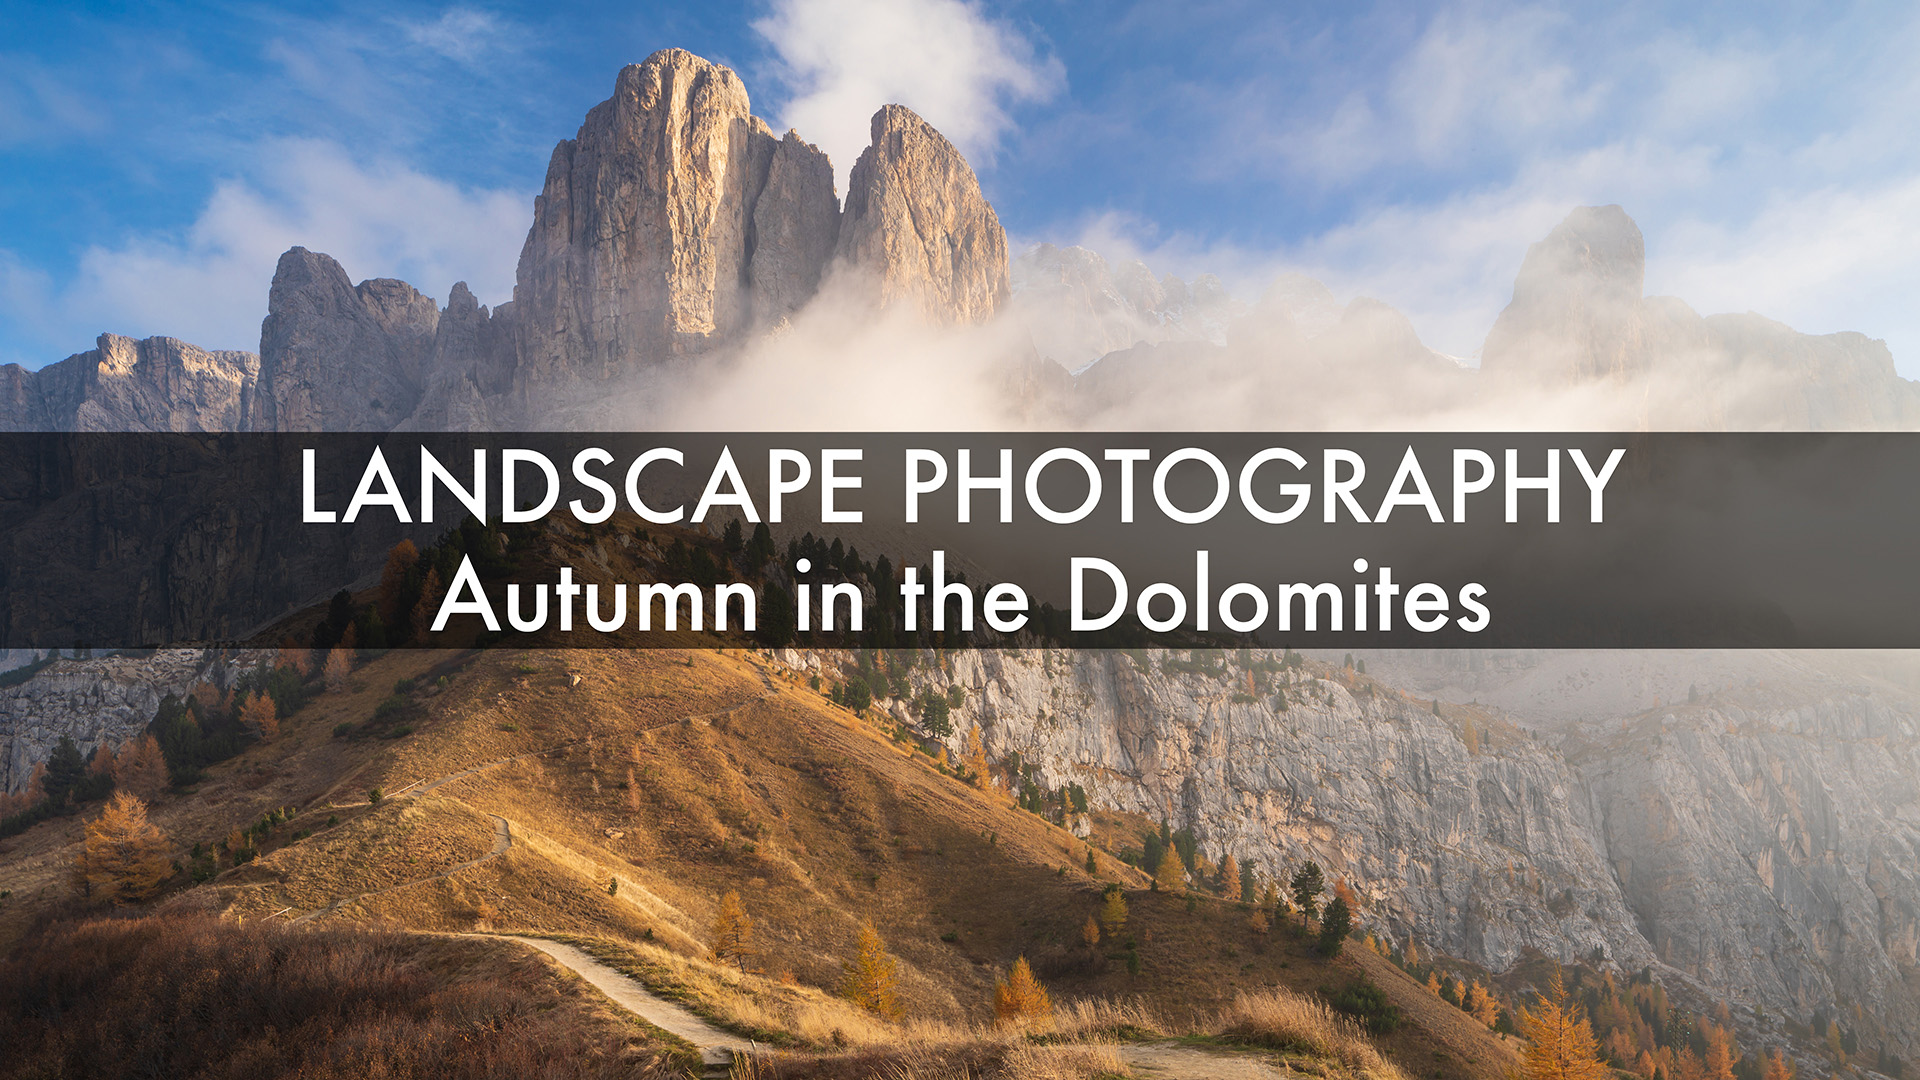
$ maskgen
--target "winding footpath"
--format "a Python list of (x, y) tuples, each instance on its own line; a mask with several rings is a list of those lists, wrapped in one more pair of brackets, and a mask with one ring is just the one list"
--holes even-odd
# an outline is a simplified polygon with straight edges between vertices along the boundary
[[(471, 934), (466, 936), (511, 941), (543, 953), (578, 976), (634, 1016), (691, 1044), (700, 1052), (704, 1077), (729, 1077), (735, 1056), (755, 1051), (754, 1041), (718, 1028), (681, 1005), (657, 995), (640, 982), (600, 962), (575, 946), (545, 939), (512, 935)], [(1293, 1074), (1247, 1054), (1205, 1051), (1170, 1041), (1115, 1045), (1111, 1048), (1140, 1080), (1278, 1080)], [(488, 853), (440, 872), (375, 890), (346, 896), (289, 920), (297, 925), (328, 915), (352, 903), (449, 877), (502, 856), (513, 847), (512, 825), (505, 817), (489, 813), (496, 830), (495, 844)], [(419, 798), (455, 782), (501, 766), (551, 754), (607, 737), (595, 736), (535, 751), (493, 759), (412, 787), (394, 798)], [(774, 696), (779, 691), (767, 670), (755, 664), (767, 692), (757, 698), (713, 713), (683, 717), (670, 723), (717, 718)]]

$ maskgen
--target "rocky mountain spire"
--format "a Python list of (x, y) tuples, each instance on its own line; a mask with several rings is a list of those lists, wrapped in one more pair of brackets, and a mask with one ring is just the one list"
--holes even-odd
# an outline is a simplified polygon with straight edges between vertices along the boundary
[(254, 427), (259, 430), (388, 430), (407, 417), (417, 405), (431, 355), (439, 317), (438, 305), (403, 281), (373, 278), (354, 286), (337, 260), (296, 246), (281, 256), (273, 280), (261, 336), (260, 387), (255, 396)]
[(1488, 375), (1557, 383), (1581, 382), (1604, 377), (1629, 377), (1645, 370), (1646, 354), (1641, 304), (1645, 272), (1645, 249), (1641, 231), (1619, 205), (1576, 208), (1544, 239), (1530, 246), (1515, 282), (1513, 298), (1488, 334), (1482, 353), (1482, 372)]
[(836, 253), (846, 269), (862, 277), (882, 304), (910, 303), (936, 323), (984, 322), (1008, 296), (1006, 236), (992, 207), (984, 199), (973, 171), (955, 147), (910, 109), (900, 105), (886, 105), (871, 120), (871, 143), (852, 168)]

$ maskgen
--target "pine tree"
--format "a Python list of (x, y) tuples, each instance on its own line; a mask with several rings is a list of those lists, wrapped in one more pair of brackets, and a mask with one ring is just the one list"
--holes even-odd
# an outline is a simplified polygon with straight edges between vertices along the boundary
[(1318, 897), (1324, 892), (1324, 879), (1321, 870), (1315, 861), (1309, 860), (1294, 875), (1291, 882), (1291, 891), (1295, 904), (1301, 911), (1306, 920), (1310, 921), (1316, 916)]
[(1034, 975), (1025, 957), (1021, 956), (1017, 960), (1006, 979), (997, 983), (994, 995), (994, 1006), (997, 1019), (1003, 1024), (1030, 1023), (1052, 1017), (1053, 1007), (1049, 995)]
[(1268, 881), (1260, 899), (1260, 905), (1265, 908), (1277, 910), (1281, 902), (1277, 887), (1272, 881)]
[(898, 999), (896, 961), (886, 950), (877, 930), (870, 921), (862, 924), (856, 957), (843, 964), (843, 996), (869, 1011), (886, 1018), (897, 1018), (902, 1012)]
[(1084, 868), (1086, 873), (1090, 875), (1096, 875), (1098, 872), (1098, 866), (1092, 845), (1087, 846)]
[(1099, 915), (1099, 921), (1109, 940), (1115, 937), (1125, 928), (1128, 916), (1128, 908), (1124, 893), (1119, 887), (1115, 886), (1107, 890)]
[(418, 549), (411, 540), (403, 539), (391, 548), (382, 572), (379, 588), (379, 610), (384, 624), (394, 626), (402, 625), (409, 613), (406, 609), (408, 576), (420, 559)]
[(1094, 916), (1089, 915), (1082, 927), (1081, 934), (1084, 945), (1090, 950), (1096, 947), (1100, 941), (1101, 935), (1099, 924)]
[(147, 800), (157, 797), (167, 789), (169, 778), (163, 754), (156, 738), (150, 734), (127, 744), (115, 757), (113, 772), (116, 788)]
[(134, 901), (149, 898), (172, 873), (166, 834), (148, 820), (145, 804), (135, 796), (122, 792), (116, 794), (98, 818), (86, 826), (85, 838), (79, 860), (79, 876), (89, 894), (122, 901)]
[(279, 729), (276, 706), (272, 698), (264, 694), (256, 692), (250, 696), (240, 710), (239, 721), (244, 728), (255, 733), (264, 741), (270, 741), (277, 736)]
[(1525, 1058), (1529, 1080), (1608, 1080), (1612, 1071), (1602, 1062), (1597, 1041), (1579, 1006), (1569, 1000), (1560, 972), (1556, 969), (1551, 977), (1547, 993), (1532, 1009), (1521, 1009), (1521, 1032), (1528, 1042)]
[(48, 799), (56, 806), (64, 805), (75, 787), (84, 778), (87, 762), (71, 736), (62, 734), (47, 760), (43, 788)]
[(1240, 882), (1240, 866), (1232, 854), (1228, 853), (1224, 858), (1220, 866), (1219, 876), (1222, 893), (1230, 895), (1237, 893)]
[(722, 899), (711, 930), (711, 955), (714, 960), (744, 968), (747, 960), (755, 952), (752, 945), (753, 920), (745, 911), (737, 890), (729, 890)]
[(1322, 953), (1329, 956), (1337, 955), (1352, 928), (1351, 910), (1344, 898), (1336, 896), (1328, 905), (1322, 918), (1318, 944)]
[(1240, 900), (1244, 903), (1254, 903), (1257, 899), (1256, 895), (1258, 884), (1255, 868), (1251, 862), (1241, 866), (1237, 884)]

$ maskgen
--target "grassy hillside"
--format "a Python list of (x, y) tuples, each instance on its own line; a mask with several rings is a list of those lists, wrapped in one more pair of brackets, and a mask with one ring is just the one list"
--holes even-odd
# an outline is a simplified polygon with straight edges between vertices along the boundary
[[(279, 732), (151, 806), (181, 868), (150, 908), (220, 912), (223, 928), (345, 942), (357, 931), (561, 937), (723, 1026), (790, 1051), (787, 1061), (753, 1066), (771, 1075), (868, 1075), (885, 1065), (924, 1071), (936, 1060), (983, 1075), (1119, 1075), (1131, 1068), (1127, 1056), (1037, 1060), (1037, 1043), (1182, 1041), (1183, 1053), (1241, 1052), (1306, 1071), (1385, 1077), (1505, 1077), (1518, 1063), (1514, 1044), (1437, 998), (1356, 940), (1329, 960), (1293, 918), (1261, 933), (1245, 904), (1152, 891), (1145, 875), (1101, 849), (1089, 874), (1086, 842), (992, 789), (967, 783), (903, 740), (841, 708), (758, 652), (735, 650), (392, 652), (369, 659), (279, 723)], [(0, 947), (46, 956), (68, 947), (75, 930), (43, 921), (98, 909), (75, 894), (70, 877), (91, 806), (0, 842)], [(879, 1018), (841, 998), (845, 968), (869, 922), (895, 961), (899, 1016)], [(1014, 1030), (994, 1027), (995, 985), (1025, 956), (1059, 1007), (1055, 1019)], [(754, 922), (753, 953), (740, 970), (708, 959), (716, 912), (732, 890)], [(1314, 1002), (1371, 985), (1402, 1018), (1368, 1036)], [(1089, 948), (1081, 934), (1110, 886), (1124, 891), (1127, 924)], [(461, 937), (461, 957), (491, 947), (516, 964), (534, 964), (513, 944)], [(620, 1052), (665, 1061), (676, 1048), (641, 1033)], [(560, 994), (582, 1016), (592, 1012), (592, 990)], [(250, 827), (240, 861), (225, 837)]]

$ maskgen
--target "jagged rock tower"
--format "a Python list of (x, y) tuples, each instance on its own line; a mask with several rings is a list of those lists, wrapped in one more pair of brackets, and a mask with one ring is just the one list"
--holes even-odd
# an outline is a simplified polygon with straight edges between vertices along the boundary
[(886, 105), (873, 118), (873, 143), (854, 166), (843, 214), (827, 156), (792, 131), (779, 139), (751, 110), (745, 87), (732, 70), (671, 48), (619, 72), (612, 97), (590, 110), (576, 136), (556, 145), (518, 264), (513, 301), (489, 312), (460, 284), (443, 312), (402, 282), (371, 281), (354, 288), (333, 260), (295, 248), (280, 260), (263, 334), (256, 427), (268, 429), (466, 429), (569, 421), (568, 406), (619, 392), (641, 395), (688, 364), (780, 324), (811, 299), (830, 276), (843, 275), (847, 294), (882, 306), (907, 305), (935, 324), (983, 321), (994, 313), (1007, 294), (1006, 235), (962, 155), (931, 127), (904, 106)]

